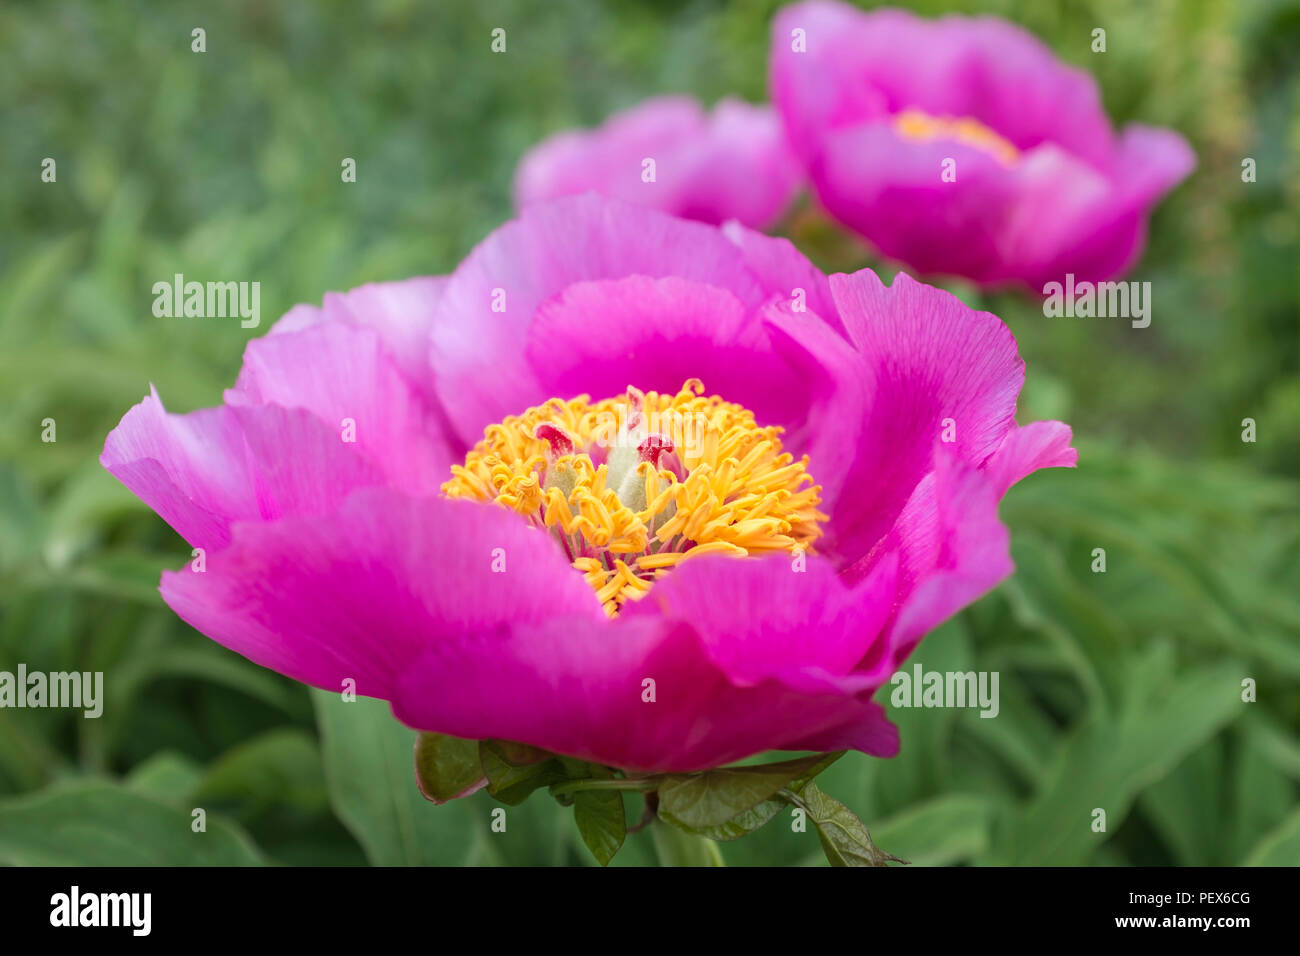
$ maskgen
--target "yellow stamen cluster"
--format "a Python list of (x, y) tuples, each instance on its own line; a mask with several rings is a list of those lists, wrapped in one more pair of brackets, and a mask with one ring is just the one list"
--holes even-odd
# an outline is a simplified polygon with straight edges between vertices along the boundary
[(1012, 143), (976, 119), (969, 117), (934, 116), (919, 110), (909, 108), (897, 114), (893, 120), (895, 130), (904, 138), (924, 142), (940, 139), (952, 140), (984, 150), (1006, 165), (1013, 165), (1019, 160), (1020, 152)]
[[(586, 579), (612, 617), (626, 601), (643, 597), (654, 580), (689, 558), (713, 552), (739, 556), (808, 550), (820, 533), (820, 489), (807, 471), (808, 457), (797, 460), (782, 450), (780, 427), (758, 427), (751, 411), (715, 396), (703, 397), (704, 384), (693, 378), (675, 395), (629, 389), (627, 395), (594, 402), (584, 395), (567, 402), (556, 398), (491, 426), (441, 489), (449, 497), (494, 502), (511, 509), (554, 536), (575, 567)], [(661, 454), (643, 452), (658, 440)]]

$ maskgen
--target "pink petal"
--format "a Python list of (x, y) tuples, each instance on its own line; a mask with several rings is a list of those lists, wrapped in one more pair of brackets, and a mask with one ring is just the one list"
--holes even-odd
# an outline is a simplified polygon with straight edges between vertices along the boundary
[[(721, 765), (767, 749), (789, 749), (799, 741), (831, 740), (891, 753), (889, 730), (881, 730), (879, 709), (869, 701), (876, 684), (849, 672), (853, 664), (879, 637), (895, 587), (891, 564), (884, 561), (868, 580), (853, 590), (842, 586), (826, 562), (810, 557), (803, 572), (795, 571), (788, 556), (742, 561), (719, 557), (695, 558), (662, 579), (645, 599), (627, 608), (618, 620), (587, 624), (566, 620), (496, 632), (489, 638), (442, 641), (428, 649), (405, 676), (393, 707), (400, 719), (413, 726), (464, 736), (496, 736), (615, 766), (651, 771), (681, 771)], [(653, 681), (654, 701), (646, 700), (648, 681)]]
[(702, 380), (709, 394), (716, 394), (751, 409), (761, 423), (800, 428), (807, 417), (810, 380), (790, 367), (784, 356), (770, 346), (764, 324), (727, 289), (675, 277), (657, 279), (636, 275), (618, 279), (576, 283), (540, 306), (525, 340), (526, 355), (545, 397), (587, 394), (598, 398), (622, 395), (629, 385), (674, 395), (690, 377)]
[[(782, 114), (792, 144), (811, 160), (827, 131), (872, 121), (913, 106), (935, 116), (972, 117), (1001, 134), (1023, 151), (1050, 141), (1107, 169), (1113, 148), (1110, 124), (1101, 106), (1096, 83), (1088, 73), (1061, 63), (1039, 39), (1013, 24), (991, 17), (970, 18), (953, 15), (931, 21), (902, 10), (859, 11), (845, 4), (816, 0), (785, 7), (774, 20), (771, 63), (773, 98)], [(793, 50), (792, 30), (805, 31), (806, 53)]]
[(1075, 467), (1079, 453), (1071, 446), (1072, 430), (1068, 425), (1057, 421), (1042, 421), (1014, 429), (1008, 433), (999, 449), (991, 456), (984, 468), (985, 475), (999, 498), (1013, 485), (1036, 470), (1047, 467)]
[(844, 587), (830, 562), (814, 554), (799, 559), (786, 554), (742, 559), (714, 556), (691, 559), (657, 582), (645, 599), (627, 606), (621, 615), (629, 621), (650, 617), (689, 623), (698, 634), (705, 654), (734, 684), (751, 687), (771, 678), (813, 689), (824, 687), (827, 677), (845, 677), (876, 641), (891, 611), (896, 585), (896, 564), (882, 561), (870, 576), (855, 588)]
[(231, 523), (238, 520), (269, 519), (290, 515), (327, 514), (354, 489), (385, 481), (376, 467), (310, 412), (273, 406), (205, 409), (185, 415), (167, 414), (155, 390), (130, 410), (107, 438), (100, 462), (116, 477), (168, 522), (189, 544), (215, 550), (228, 544)]
[[(439, 319), (434, 328), (432, 357), (440, 399), (462, 440), (477, 441), (486, 426), (549, 398), (526, 358), (524, 344), (537, 307), (576, 282), (642, 275), (654, 278), (672, 276), (709, 284), (730, 292), (749, 311), (767, 296), (747, 267), (739, 250), (715, 229), (591, 194), (530, 205), (517, 219), (502, 226), (481, 243), (453, 274), (439, 303)], [(604, 316), (590, 315), (594, 329)]]
[(366, 284), (343, 293), (326, 293), (321, 307), (297, 305), (270, 329), (271, 335), (298, 331), (323, 323), (342, 323), (374, 329), (384, 347), (408, 381), (429, 401), (433, 401), (434, 393), (429, 356), (429, 334), (436, 317), (436, 306), (447, 281), (447, 277), (418, 277), (399, 281)]
[(1114, 165), (1118, 171), (1109, 183), (1105, 199), (1066, 207), (1059, 203), (1053, 211), (1061, 235), (1050, 258), (1029, 279), (1034, 292), (1040, 292), (1047, 281), (1064, 281), (1065, 273), (1072, 272), (1078, 281), (1106, 281), (1124, 273), (1137, 259), (1145, 244), (1146, 224), (1152, 208), (1167, 193), (1191, 173), (1196, 164), (1195, 155), (1183, 137), (1169, 130), (1133, 125), (1125, 128), (1119, 142)]
[[(229, 547), (208, 558), (204, 573), (188, 569), (163, 574), (161, 594), (176, 613), (198, 630), (250, 660), (317, 687), (339, 691), (350, 677), (360, 695), (391, 699), (410, 661), (429, 648), (450, 641), (490, 646), (496, 634), (536, 622), (568, 617), (579, 623), (606, 620), (593, 593), (550, 538), (499, 506), (432, 498), (411, 498), (388, 489), (371, 489), (352, 495), (334, 515), (237, 524)], [(422, 688), (429, 695), (447, 693), (446, 687), (434, 684)]]
[(685, 771), (717, 766), (873, 717), (871, 700), (845, 692), (827, 677), (817, 689), (794, 689), (775, 679), (752, 686), (736, 686), (702, 654), (697, 633), (686, 623), (665, 624), (649, 616), (623, 622), (578, 626), (562, 620), (495, 633), (491, 641), (446, 641), (428, 650), (406, 673), (394, 702), (394, 714), (411, 726), (465, 736), (488, 736), (516, 740), (572, 756), (642, 772)]
[[(788, 204), (799, 181), (799, 169), (785, 143), (781, 126), (773, 111), (734, 100), (721, 101), (711, 116), (706, 116), (697, 103), (686, 97), (659, 97), (613, 116), (598, 130), (562, 133), (545, 141), (522, 158), (516, 176), (515, 191), (517, 206), (592, 190), (613, 198), (716, 224), (732, 218), (757, 227), (770, 223)], [(643, 162), (649, 158), (655, 161), (655, 179), (648, 182), (643, 179)]]
[(917, 485), (934, 467), (936, 443), (943, 437), (946, 420), (952, 420), (956, 441), (949, 447), (970, 464), (980, 467), (1014, 426), (1015, 404), (1025, 375), (1012, 333), (994, 314), (971, 310), (951, 294), (917, 282), (901, 272), (888, 288), (868, 269), (849, 276), (832, 276), (831, 283), (841, 316), (861, 357), (862, 375), (869, 376), (867, 410), (855, 440), (855, 458), (848, 470), (832, 520), (830, 546), (847, 562), (868, 552), (892, 524)]
[(774, 301), (761, 311), (772, 350), (786, 362), (797, 379), (806, 383), (797, 404), (798, 417), (793, 423), (777, 420), (788, 429), (782, 438), (785, 449), (796, 455), (809, 455), (808, 472), (822, 488), (822, 511), (833, 514), (846, 482), (850, 477), (858, 452), (858, 435), (864, 419), (868, 393), (860, 355), (833, 329), (811, 312), (796, 313), (788, 301)]
[(754, 228), (767, 227), (774, 223), (789, 206), (802, 178), (801, 168), (788, 147), (781, 122), (773, 110), (732, 99), (725, 99), (717, 103), (705, 136), (685, 144), (693, 172), (683, 190), (677, 215), (716, 224), (732, 220)]
[(997, 518), (997, 491), (983, 474), (950, 450), (938, 453), (935, 470), (920, 483), (890, 531), (871, 557), (844, 574), (849, 581), (872, 572), (875, 565), (894, 556), (898, 562), (897, 610), (886, 640), (875, 645), (859, 667), (863, 675), (882, 682), (901, 665), (921, 638), (959, 610), (986, 593), (1013, 571), (1007, 530)]
[(246, 348), (243, 367), (235, 388), (225, 393), (229, 405), (276, 405), (308, 409), (334, 431), (341, 443), (353, 444), (383, 472), (392, 486), (412, 492), (436, 491), (449, 476), (451, 463), (459, 463), (463, 454), (459, 441), (448, 437), (439, 412), (395, 366), (378, 333), (367, 327), (327, 321), (296, 332), (283, 332), (250, 341)]
[[(686, 96), (667, 96), (647, 100), (630, 109), (612, 115), (600, 129), (562, 132), (533, 147), (520, 161), (515, 180), (516, 205), (521, 208), (535, 202), (594, 191), (610, 197), (675, 213), (689, 172), (676, 159), (680, 145), (703, 137), (706, 121), (699, 104)], [(648, 157), (656, 158), (656, 182), (649, 183), (642, 181), (642, 161)]]
[(892, 757), (897, 755), (900, 749), (900, 740), (898, 728), (888, 720), (884, 708), (877, 704), (871, 703), (850, 721), (810, 736), (786, 743), (784, 749), (798, 751), (804, 750), (824, 753), (842, 750), (857, 750), (876, 757)]
[[(1143, 248), (1147, 218), (1153, 205), (1191, 170), (1195, 159), (1183, 139), (1170, 131), (1133, 126), (1116, 138), (1091, 75), (1061, 63), (1044, 44), (1017, 26), (992, 17), (925, 20), (907, 12), (885, 9), (864, 13), (843, 4), (817, 0), (784, 8), (773, 24), (771, 89), (793, 147), (798, 150), (823, 207), (885, 254), (919, 273), (958, 275), (986, 286), (1018, 284), (1035, 290), (1072, 272), (1079, 280), (1104, 281), (1128, 269)], [(904, 110), (918, 110), (937, 118), (974, 119), (1020, 151), (1014, 163), (1005, 166), (984, 150), (948, 137), (918, 143), (895, 132), (894, 120)], [(955, 180), (946, 181), (938, 175), (943, 161), (955, 160)]]
[(838, 332), (843, 332), (827, 277), (818, 269), (786, 238), (767, 236), (730, 221), (722, 227), (723, 234), (740, 249), (750, 270), (758, 279), (763, 288), (793, 304), (802, 295), (802, 303), (807, 310), (817, 315), (830, 327)]
[[(904, 140), (886, 123), (872, 122), (829, 132), (813, 165), (813, 180), (820, 202), (832, 216), (869, 239), (882, 254), (905, 263), (920, 273), (959, 275), (986, 282), (999, 279), (1005, 263), (999, 245), (1004, 222), (1017, 197), (1017, 174), (981, 149), (947, 140), (916, 142)], [(955, 173), (955, 181), (944, 179), (946, 162)]]

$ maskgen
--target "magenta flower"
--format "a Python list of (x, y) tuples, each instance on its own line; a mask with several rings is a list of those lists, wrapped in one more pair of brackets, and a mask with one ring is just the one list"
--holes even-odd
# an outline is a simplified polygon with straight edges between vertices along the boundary
[(799, 164), (787, 147), (779, 119), (771, 109), (724, 98), (708, 115), (689, 97), (668, 96), (651, 99), (611, 117), (596, 130), (558, 133), (524, 155), (517, 169), (514, 188), (517, 205), (591, 191), (716, 225), (732, 219), (759, 229), (774, 223), (788, 206), (802, 179)]
[(931, 21), (891, 8), (864, 13), (839, 3), (816, 0), (783, 8), (773, 24), (771, 87), (791, 144), (804, 163), (822, 205), (835, 218), (871, 242), (882, 253), (923, 273), (961, 275), (984, 285), (1024, 283), (1034, 289), (1072, 273), (1080, 280), (1101, 281), (1122, 273), (1141, 253), (1150, 208), (1193, 169), (1196, 157), (1174, 131), (1134, 125), (1114, 134), (1091, 75), (1057, 61), (1046, 46), (1018, 27), (999, 19), (950, 16)]
[(176, 416), (150, 393), (108, 437), (101, 462), (205, 556), (162, 579), (162, 597), (187, 623), (253, 661), (311, 685), (384, 698), (407, 725), (460, 738), (514, 741), (621, 769), (676, 772), (718, 766), (767, 749), (897, 751), (897, 732), (871, 697), (928, 631), (1011, 573), (1007, 535), (996, 506), (1008, 486), (1039, 467), (1074, 464), (1070, 428), (1058, 422), (1014, 423), (1025, 367), (1003, 322), (902, 274), (887, 288), (871, 271), (825, 278), (789, 244), (733, 225), (725, 231), (591, 195), (536, 204), (489, 236), (450, 277), (365, 286), (292, 311), (246, 351), (242, 373), (220, 407)]

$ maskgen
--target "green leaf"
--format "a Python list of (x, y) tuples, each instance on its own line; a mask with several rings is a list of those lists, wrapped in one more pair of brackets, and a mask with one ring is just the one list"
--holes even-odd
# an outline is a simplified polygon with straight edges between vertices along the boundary
[(602, 865), (606, 867), (625, 841), (627, 830), (623, 794), (615, 790), (586, 790), (574, 793), (574, 814), (578, 829), (584, 843)]
[[(876, 697), (887, 709), (888, 718), (898, 727), (901, 739), (907, 742), (898, 755), (881, 768), (884, 772), (877, 774), (869, 791), (869, 802), (859, 803), (863, 795), (836, 787), (826, 788), (842, 795), (854, 805), (869, 806), (881, 814), (892, 813), (932, 794), (951, 791), (948, 778), (952, 771), (952, 762), (945, 751), (958, 723), (999, 724), (999, 720), (967, 719), (973, 715), (955, 708), (893, 707), (894, 687), (888, 686)], [(964, 672), (974, 670), (967, 621), (958, 616), (930, 633), (904, 667), (910, 677), (918, 664), (927, 672)]]
[(950, 794), (915, 805), (873, 825), (875, 837), (912, 865), (944, 866), (967, 861), (985, 852), (988, 846), (991, 811), (990, 802), (986, 797), (969, 794)]
[(314, 737), (300, 730), (284, 728), (266, 732), (230, 749), (208, 766), (197, 786), (195, 798), (228, 801), (239, 805), (241, 819), (261, 808), (275, 806), (292, 807), (306, 813), (319, 813), (327, 808), (326, 785), (320, 752)]
[[(623, 844), (627, 831), (623, 793), (618, 789), (569, 787), (564, 789), (557, 785), (551, 787), (551, 793), (562, 806), (572, 805), (579, 834), (583, 842), (602, 866), (608, 865)], [(566, 776), (565, 784), (583, 781), (611, 782), (616, 786), (622, 786), (614, 771), (602, 765), (560, 756), (555, 760)]]
[(753, 807), (743, 811), (720, 825), (712, 826), (686, 828), (674, 822), (674, 825), (691, 833), (718, 842), (728, 842), (750, 834), (763, 827), (785, 807), (784, 801), (772, 797)]
[(820, 791), (812, 781), (803, 786), (802, 792), (783, 791), (787, 800), (805, 811), (816, 827), (825, 855), (832, 866), (852, 867), (884, 866), (891, 860), (902, 862), (876, 848), (865, 825), (848, 807)]
[(195, 789), (202, 775), (202, 768), (190, 758), (174, 751), (164, 751), (156, 754), (133, 768), (126, 780), (126, 787), (136, 793), (161, 800), (174, 802), (186, 799)]
[(1222, 858), (1229, 839), (1233, 834), (1223, 825), (1226, 783), (1233, 778), (1224, 769), (1223, 749), (1212, 742), (1194, 751), (1165, 777), (1145, 789), (1139, 799), (1139, 807), (1169, 850), (1173, 862), (1180, 866), (1222, 865), (1234, 861)]
[(1300, 866), (1300, 809), (1290, 815), (1282, 824), (1258, 842), (1242, 863), (1246, 866)]
[(479, 741), (479, 757), (482, 770), (488, 781), (488, 792), (495, 800), (510, 806), (521, 804), (536, 789), (564, 781), (570, 778), (560, 761), (547, 752), (525, 745), (495, 740)]
[[(1080, 865), (1122, 823), (1137, 795), (1172, 771), (1190, 752), (1203, 745), (1232, 719), (1244, 713), (1239, 684), (1242, 665), (1229, 661), (1194, 670), (1175, 672), (1168, 647), (1158, 645), (1142, 658), (1130, 659), (1129, 683), (1119, 715), (1107, 716), (1095, 711), (1071, 731), (1044, 776), (1044, 783), (1027, 804), (1006, 806), (991, 848), (992, 863), (1003, 865)], [(1105, 809), (1107, 833), (1096, 833), (1091, 827), (1095, 808)]]
[(473, 792), (481, 786), (484, 776), (479, 754), (479, 742), (433, 733), (419, 733), (415, 746), (415, 764), (416, 780), (422, 794), (437, 805)]
[(210, 642), (185, 643), (185, 645), (165, 648), (142, 664), (143, 677), (152, 680), (160, 678), (187, 678), (201, 680), (231, 688), (294, 716), (303, 709), (299, 696), (301, 691), (277, 675), (255, 665)]
[(576, 859), (586, 863), (590, 861), (589, 852), (576, 846), (579, 839), (570, 811), (552, 801), (537, 799), (507, 809), (500, 806), (485, 789), (467, 798), (467, 802), (477, 806), (486, 819), (491, 819), (494, 811), (508, 812), (506, 832), (489, 831), (484, 841), (490, 853), (489, 862), (505, 866), (566, 866)]
[(361, 845), (372, 865), (443, 865), (481, 862), (485, 849), (487, 819), (479, 806), (460, 800), (434, 807), (421, 794), (412, 775), (412, 755), (417, 732), (399, 724), (384, 701), (364, 698), (344, 702), (338, 693), (316, 690), (312, 695), (321, 732), (326, 782), (334, 812)]
[(1300, 780), (1300, 741), (1292, 740), (1283, 729), (1264, 716), (1258, 714), (1246, 723), (1252, 744), (1257, 747), (1274, 765), (1291, 779)]
[(213, 814), (206, 814), (206, 832), (193, 832), (191, 809), (169, 805), (116, 784), (99, 781), (77, 781), (0, 802), (0, 863), (22, 866), (243, 866), (263, 864), (263, 856), (241, 829)]
[(649, 828), (656, 856), (661, 866), (686, 867), (717, 867), (726, 866), (716, 842), (656, 819)]
[[(743, 811), (720, 825), (688, 828), (690, 833), (718, 842), (733, 841), (761, 829), (788, 805), (780, 796), (773, 796), (750, 808)], [(803, 758), (811, 761), (810, 766), (787, 784), (787, 788), (797, 792), (807, 783), (840, 758), (845, 752), (841, 751), (818, 758)], [(674, 824), (685, 829), (680, 823)]]
[[(1253, 851), (1260, 839), (1266, 839), (1279, 820), (1284, 819), (1297, 805), (1295, 790), (1292, 784), (1245, 735), (1237, 735), (1244, 739), (1236, 750), (1233, 771), (1228, 777), (1228, 786), (1233, 794), (1231, 836), (1232, 852), (1213, 862), (1228, 865)], [(1292, 858), (1300, 866), (1300, 853)]]
[(727, 768), (686, 775), (668, 775), (658, 788), (658, 815), (667, 822), (691, 832), (717, 832), (720, 839), (732, 839), (765, 824), (781, 807), (761, 806), (782, 789), (798, 789), (843, 755), (842, 751), (774, 763)]

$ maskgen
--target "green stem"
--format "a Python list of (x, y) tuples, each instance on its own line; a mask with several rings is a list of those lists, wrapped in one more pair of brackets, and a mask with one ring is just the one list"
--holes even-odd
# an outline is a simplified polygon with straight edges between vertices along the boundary
[(718, 844), (714, 841), (688, 833), (662, 821), (657, 820), (649, 827), (661, 866), (705, 866), (710, 867), (725, 866)]

